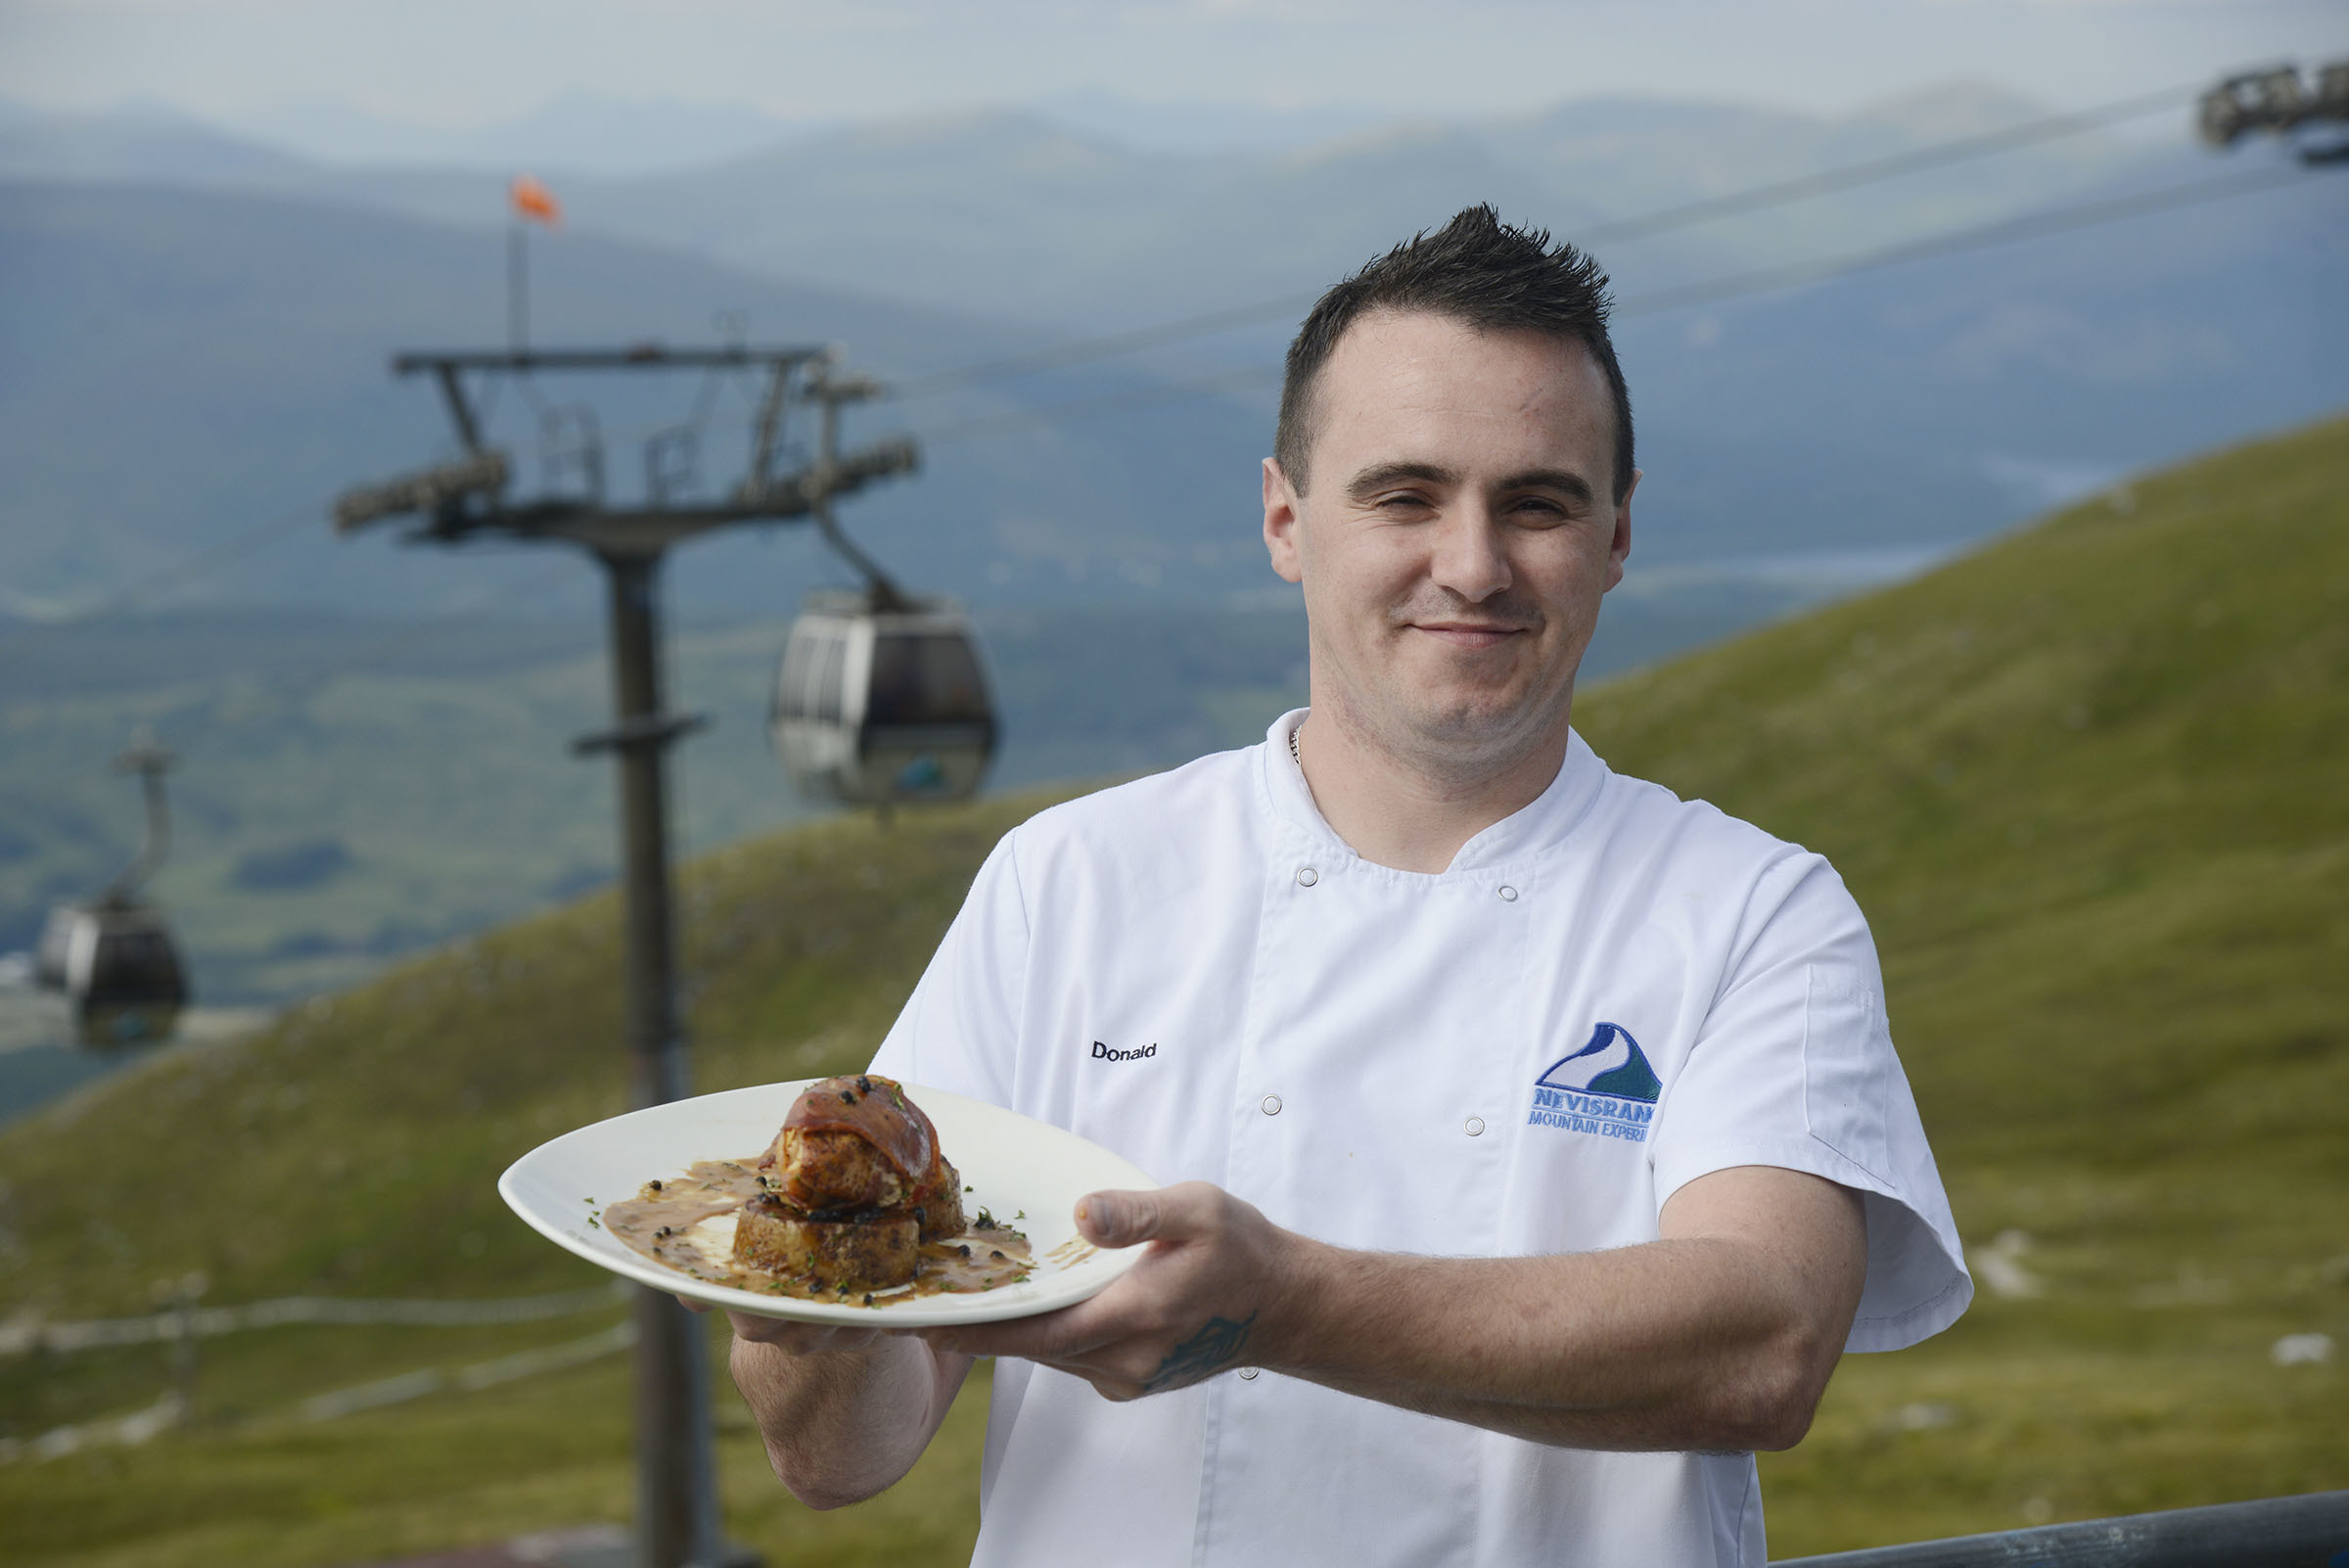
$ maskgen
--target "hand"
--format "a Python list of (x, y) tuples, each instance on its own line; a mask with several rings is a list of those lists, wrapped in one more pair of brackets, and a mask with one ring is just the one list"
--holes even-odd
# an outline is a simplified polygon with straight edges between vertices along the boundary
[(1108, 1400), (1124, 1401), (1195, 1383), (1264, 1352), (1276, 1337), (1281, 1306), (1297, 1268), (1301, 1239), (1273, 1225), (1256, 1209), (1208, 1182), (1190, 1182), (1160, 1190), (1097, 1192), (1080, 1201), (1075, 1216), (1082, 1238), (1105, 1249), (1149, 1243), (1150, 1251), (1136, 1267), (1091, 1300), (1056, 1312), (1005, 1322), (922, 1330), (921, 1336), (934, 1350), (978, 1356), (1019, 1356), (1085, 1379)]
[[(725, 1314), (736, 1340), (770, 1346), (788, 1355), (811, 1355), (869, 1350), (882, 1336), (881, 1330), (788, 1320), (730, 1311)], [(679, 1303), (697, 1314), (711, 1311), (710, 1304), (679, 1296)]]

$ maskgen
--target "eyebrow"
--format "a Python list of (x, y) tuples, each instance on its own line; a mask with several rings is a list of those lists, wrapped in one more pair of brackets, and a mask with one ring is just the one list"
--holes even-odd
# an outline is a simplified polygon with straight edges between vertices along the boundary
[(1546, 490), (1563, 494), (1584, 505), (1594, 504), (1595, 489), (1583, 476), (1571, 470), (1559, 469), (1535, 469), (1506, 477), (1496, 488), (1502, 493)]
[[(1435, 464), (1419, 462), (1394, 462), (1374, 466), (1358, 473), (1347, 487), (1350, 499), (1365, 501), (1390, 484), (1411, 481), (1450, 486), (1460, 482), (1456, 471)], [(1587, 506), (1595, 502), (1595, 489), (1582, 475), (1567, 469), (1538, 468), (1507, 476), (1494, 487), (1499, 494), (1545, 490), (1559, 493)]]
[(1392, 462), (1367, 468), (1357, 474), (1348, 486), (1349, 497), (1357, 501), (1366, 500), (1388, 485), (1401, 482), (1418, 481), (1441, 485), (1454, 485), (1458, 480), (1457, 472), (1435, 464), (1416, 462)]

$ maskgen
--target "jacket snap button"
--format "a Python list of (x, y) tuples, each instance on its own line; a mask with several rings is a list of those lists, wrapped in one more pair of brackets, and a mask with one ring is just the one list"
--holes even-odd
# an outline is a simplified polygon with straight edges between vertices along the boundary
[(1260, 1368), (1251, 1366), (1239, 1368), (1238, 1375), (1242, 1380), (1253, 1380), (1258, 1377)]
[(1515, 901), (1519, 896), (1514, 886), (1502, 885), (1497, 889), (1499, 898), (1504, 901)]
[(1485, 1123), (1481, 1117), (1469, 1117), (1464, 1124), (1466, 1133), (1470, 1136), (1476, 1136), (1481, 1135), (1485, 1129)]
[(1278, 1095), (1267, 1095), (1262, 1102), (1262, 1110), (1267, 1116), (1277, 1115), (1280, 1111), (1283, 1105)]
[(1311, 865), (1300, 868), (1296, 873), (1296, 880), (1300, 886), (1311, 887), (1317, 883), (1318, 878), (1316, 869)]

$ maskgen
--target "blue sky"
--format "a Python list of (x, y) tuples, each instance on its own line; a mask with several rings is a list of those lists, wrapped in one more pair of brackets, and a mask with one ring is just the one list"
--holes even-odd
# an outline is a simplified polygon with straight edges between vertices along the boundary
[(53, 109), (156, 104), (285, 141), (366, 117), (391, 136), (483, 125), (577, 98), (670, 105), (681, 111), (824, 123), (878, 119), (984, 105), (1046, 104), (1082, 96), (1172, 106), (1227, 106), (1347, 120), (1476, 116), (1599, 94), (1716, 97), (1835, 112), (1952, 78), (1995, 82), (2055, 105), (2080, 105), (2211, 76), (2227, 68), (2297, 56), (2303, 63), (2349, 56), (2349, 4), (2329, 0), (0, 0), (0, 95)]

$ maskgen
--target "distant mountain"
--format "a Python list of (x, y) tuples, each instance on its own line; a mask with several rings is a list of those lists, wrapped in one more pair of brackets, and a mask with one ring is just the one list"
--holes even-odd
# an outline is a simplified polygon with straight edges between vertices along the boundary
[(0, 100), (0, 178), (81, 181), (266, 183), (304, 177), (311, 166), (304, 161), (261, 143), (223, 132), (174, 111), (149, 108), (77, 115), (49, 114)]
[[(575, 225), (708, 254), (760, 274), (845, 285), (987, 317), (1096, 330), (1317, 288), (1402, 235), (1481, 198), (1570, 237), (1592, 224), (2029, 119), (2042, 108), (1995, 89), (1960, 83), (1832, 117), (1706, 101), (1576, 99), (1543, 113), (1452, 123), (1370, 114), (1293, 115), (1298, 134), (1243, 140), (1174, 136), (1175, 111), (1147, 114), (1156, 134), (1127, 133), (1116, 105), (1082, 99), (1062, 110), (980, 109), (846, 127), (754, 127), (740, 112), (585, 101), (548, 106), (530, 120), (477, 133), (403, 132), (406, 159), (293, 158), (191, 171), (188, 158), (151, 147), (142, 165), (110, 149), (103, 119), (48, 122), (45, 142), (74, 150), (62, 159), (11, 158), (0, 137), (0, 170), (25, 178), (199, 179), (374, 205), (436, 220), (495, 226), (504, 222), (503, 179), (521, 164), (558, 175)], [(1601, 248), (1620, 274), (1654, 284), (2014, 210), (2145, 163), (2142, 144), (2088, 135), (1634, 248)], [(314, 106), (310, 118), (360, 124), (364, 114), (346, 106)], [(698, 167), (673, 157), (693, 145), (710, 149)], [(1220, 114), (1203, 106), (1195, 120), (1212, 128)], [(392, 128), (369, 132), (388, 155)]]
[(1045, 117), (1077, 130), (1140, 148), (1173, 153), (1288, 152), (1390, 123), (1395, 117), (1391, 108), (1377, 102), (1282, 107), (1238, 101), (1145, 102), (1102, 92), (1060, 94), (1033, 106)]
[[(1602, 222), (1917, 146), (2033, 115), (2032, 105), (1980, 90), (1954, 89), (1832, 119), (1727, 104), (1582, 100), (1543, 114), (1463, 124), (1398, 119), (1272, 148), (1192, 147), (1123, 139), (1094, 115), (1073, 121), (1027, 109), (977, 110), (841, 129), (650, 177), (574, 176), (564, 196), (577, 225), (707, 253), (758, 273), (844, 282), (946, 308), (1061, 327), (1111, 329), (1254, 300), (1312, 293), (1401, 237), (1479, 199), (1569, 237)], [(1652, 286), (2013, 211), (2145, 164), (2140, 145), (2090, 136), (1753, 219), (1601, 252), (1620, 272)], [(503, 213), (492, 176), (418, 168), (338, 172), (344, 195), (448, 221), (500, 222)]]
[[(202, 584), (192, 602), (266, 602), (395, 609), (463, 602), (527, 575), (513, 556), (467, 561), (330, 537), (326, 507), (345, 485), (411, 469), (448, 448), (446, 418), (430, 384), (386, 374), (394, 347), (503, 343), (504, 250), (494, 235), (318, 201), (189, 187), (0, 185), (0, 609), (53, 610), (178, 561), (209, 542), (282, 516), (288, 536)], [(869, 547), (932, 590), (1001, 595), (1151, 590), (1211, 596), (1266, 581), (1252, 506), (1263, 415), (1219, 396), (1197, 396), (1077, 429), (1032, 426), (930, 446), (922, 478), (879, 489), (843, 509)], [(545, 247), (533, 270), (532, 321), (538, 343), (714, 342), (718, 312), (741, 311), (759, 342), (842, 343), (855, 367), (888, 375), (998, 355), (1028, 341), (1000, 327), (825, 287), (770, 283), (681, 254), (578, 233)], [(677, 593), (741, 610), (789, 602), (827, 568), (800, 544), (780, 551), (748, 534), (686, 552)], [(600, 395), (615, 488), (641, 489), (640, 440), (690, 418), (703, 383), (683, 375), (653, 386), (541, 377), (533, 393), (558, 403)], [(716, 484), (741, 458), (754, 388), (714, 383), (702, 479)], [(933, 428), (1019, 414), (1038, 390), (1014, 386), (927, 398), (919, 410)], [(1040, 390), (1043, 397), (1129, 397), (1165, 385), (1158, 373), (1111, 364)], [(513, 444), (526, 484), (538, 480), (538, 419), (516, 392), (493, 412), (492, 436)], [(903, 420), (884, 409), (852, 419), (851, 440)], [(1227, 453), (1220, 481), (1202, 481), (1199, 453)]]
[(821, 127), (778, 118), (739, 105), (674, 98), (618, 99), (590, 93), (557, 96), (519, 115), (479, 123), (434, 126), (388, 119), (341, 99), (298, 99), (267, 112), (246, 131), (277, 146), (299, 149), (307, 160), (342, 166), (430, 164), (485, 168), (507, 175), (523, 167), (543, 174), (584, 170), (627, 176), (714, 161), (810, 134)]
[[(1648, 474), (1635, 514), (1635, 572), (1731, 557), (1942, 543), (1981, 535), (2121, 473), (2349, 403), (2349, 313), (2337, 308), (2349, 185), (2337, 179), (1846, 279), (1643, 315), (1637, 302), (1660, 289), (2206, 177), (2228, 164), (2188, 148), (2092, 136), (1601, 251), (1628, 304), (1620, 328)], [(1155, 150), (1030, 113), (987, 112), (840, 130), (694, 170), (564, 183), (569, 227), (531, 240), (538, 341), (707, 340), (716, 311), (748, 309), (758, 334), (841, 340), (861, 365), (899, 378), (1240, 301), (1302, 300), (1399, 237), (1479, 198), (1572, 236), (1619, 216), (2026, 119), (2034, 106), (1984, 88), (1953, 88), (1832, 118), (1711, 103), (1587, 102), (1482, 125), (1389, 125), (1277, 154)], [(393, 346), (501, 339), (503, 193), (495, 170), (323, 168), (194, 140), (167, 180), (161, 144), (138, 140), (106, 181), (29, 180), (0, 194), (0, 585), (20, 612), (46, 613), (353, 481), (409, 468), (445, 437), (429, 390), (390, 385), (379, 368)], [(1007, 379), (861, 414), (860, 430), (906, 426), (932, 437), (925, 478), (857, 502), (855, 520), (886, 558), (920, 559), (932, 585), (983, 599), (1222, 596), (1263, 586), (1253, 471), (1269, 438), (1269, 379), (1189, 395), (1185, 384), (1276, 364), (1295, 309), (1129, 359)], [(415, 606), (503, 579), (313, 537), (215, 578), (209, 596)], [(738, 610), (817, 571), (807, 552), (726, 543), (691, 553), (679, 594)], [(680, 398), (606, 407), (608, 428), (677, 419)], [(517, 451), (534, 466), (536, 434), (503, 409)], [(15, 115), (0, 137), (65, 133)], [(610, 461), (633, 484), (636, 435)]]

